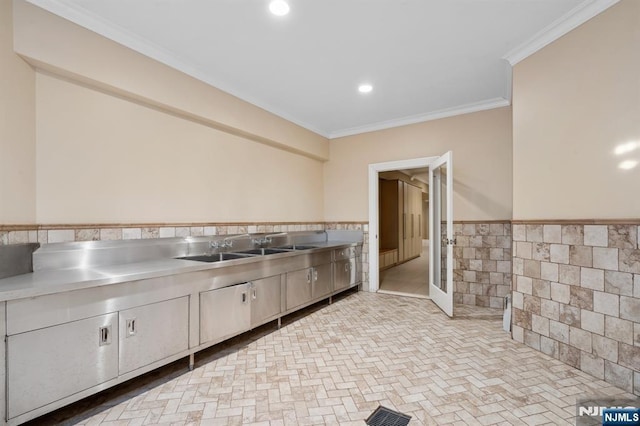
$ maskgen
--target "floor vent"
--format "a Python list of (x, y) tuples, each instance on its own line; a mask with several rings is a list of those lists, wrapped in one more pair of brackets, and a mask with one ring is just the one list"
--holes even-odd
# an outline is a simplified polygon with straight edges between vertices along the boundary
[(365, 421), (367, 425), (372, 426), (406, 426), (409, 422), (412, 417), (395, 411), (394, 411), (380, 405)]

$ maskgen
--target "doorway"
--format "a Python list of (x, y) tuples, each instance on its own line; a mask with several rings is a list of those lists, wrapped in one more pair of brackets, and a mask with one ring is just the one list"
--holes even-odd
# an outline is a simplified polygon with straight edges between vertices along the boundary
[(379, 196), (378, 206), (379, 230), (378, 236), (379, 242), (379, 292), (383, 293), (422, 298), (429, 298), (429, 288), (428, 203), (428, 189), (429, 177), (428, 168), (415, 168), (381, 172), (378, 174)]
[[(368, 291), (378, 292), (380, 288), (380, 275), (379, 266), (380, 262), (379, 215), (379, 173), (400, 170), (428, 169), (429, 181), (428, 187), (429, 191), (429, 239), (434, 243), (428, 245), (428, 276), (429, 298), (448, 316), (453, 317), (453, 245), (455, 241), (453, 234), (453, 155), (451, 151), (439, 157), (429, 157), (372, 164), (369, 165), (369, 219), (368, 252), (369, 274)], [(403, 226), (406, 232), (406, 221)]]

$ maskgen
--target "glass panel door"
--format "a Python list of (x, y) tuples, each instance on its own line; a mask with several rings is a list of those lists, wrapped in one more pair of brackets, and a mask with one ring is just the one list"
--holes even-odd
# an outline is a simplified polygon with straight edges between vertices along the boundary
[(432, 300), (449, 316), (453, 316), (453, 214), (452, 191), (453, 185), (452, 162), (452, 153), (450, 151), (429, 165), (430, 235), (431, 239), (430, 248), (429, 293)]

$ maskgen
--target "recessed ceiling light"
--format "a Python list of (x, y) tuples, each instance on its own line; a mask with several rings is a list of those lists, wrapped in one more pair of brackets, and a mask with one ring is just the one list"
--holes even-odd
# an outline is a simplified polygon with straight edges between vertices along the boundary
[(269, 5), (269, 9), (271, 13), (277, 16), (283, 16), (289, 13), (290, 8), (287, 2), (283, 0), (273, 0)]
[(622, 162), (617, 166), (621, 169), (625, 170), (629, 170), (634, 168), (638, 165), (638, 161), (632, 160), (627, 160)]
[(362, 84), (358, 87), (358, 91), (361, 93), (367, 93), (371, 92), (373, 88), (372, 85), (368, 84)]
[(615, 149), (614, 152), (616, 155), (620, 155), (634, 151), (636, 149), (640, 148), (640, 142), (632, 141), (626, 143), (618, 145)]

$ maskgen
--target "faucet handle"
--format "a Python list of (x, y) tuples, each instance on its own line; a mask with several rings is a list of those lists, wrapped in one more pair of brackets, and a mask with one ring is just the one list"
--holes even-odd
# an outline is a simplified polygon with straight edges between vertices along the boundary
[(210, 248), (214, 249), (218, 249), (222, 248), (231, 247), (232, 242), (226, 240), (218, 241), (220, 240), (210, 241)]
[(253, 245), (261, 247), (264, 245), (271, 243), (271, 239), (269, 238), (255, 238), (251, 240)]

